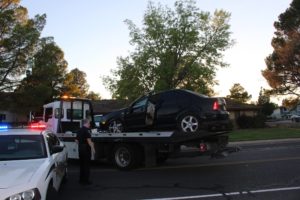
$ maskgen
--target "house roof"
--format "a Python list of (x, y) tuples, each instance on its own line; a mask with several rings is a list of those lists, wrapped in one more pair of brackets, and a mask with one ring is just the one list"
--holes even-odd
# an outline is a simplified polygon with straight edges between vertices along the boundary
[(239, 102), (235, 100), (227, 98), (225, 98), (227, 106), (226, 107), (228, 111), (251, 111), (249, 110), (257, 111), (261, 109), (261, 107), (253, 104), (248, 104)]

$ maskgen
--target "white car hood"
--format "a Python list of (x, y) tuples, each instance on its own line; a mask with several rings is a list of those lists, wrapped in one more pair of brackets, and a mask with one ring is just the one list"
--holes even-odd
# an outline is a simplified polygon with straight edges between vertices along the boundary
[(33, 175), (37, 172), (39, 167), (46, 160), (44, 159), (39, 159), (35, 160), (28, 160), (8, 161), (1, 161), (0, 164), (0, 189), (3, 189), (17, 186), (23, 184), (27, 184), (31, 179)]

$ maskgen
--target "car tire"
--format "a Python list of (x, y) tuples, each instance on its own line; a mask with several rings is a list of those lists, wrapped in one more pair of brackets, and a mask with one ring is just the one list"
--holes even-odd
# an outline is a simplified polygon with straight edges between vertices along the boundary
[(136, 168), (140, 166), (142, 162), (142, 155), (143, 155), (141, 150), (138, 146), (134, 145), (126, 144), (119, 144), (114, 147), (111, 159), (116, 167), (121, 170), (128, 170)]
[(49, 183), (46, 196), (46, 200), (56, 200), (58, 197), (58, 193), (54, 187), (53, 188), (53, 184), (52, 179)]
[(62, 183), (66, 183), (68, 180), (68, 170), (69, 169), (65, 168), (65, 173), (62, 180)]
[(193, 113), (185, 113), (180, 117), (177, 123), (178, 129), (183, 132), (188, 133), (192, 133), (196, 132), (200, 130), (200, 121), (198, 115), (197, 115)]
[(113, 133), (122, 133), (124, 129), (123, 123), (119, 120), (111, 120), (108, 125), (108, 132)]

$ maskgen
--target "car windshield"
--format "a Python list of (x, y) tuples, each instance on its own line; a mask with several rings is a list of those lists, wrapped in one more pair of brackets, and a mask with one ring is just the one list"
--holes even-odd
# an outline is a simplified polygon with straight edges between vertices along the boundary
[(0, 135), (0, 161), (7, 160), (16, 160), (33, 159), (44, 158), (46, 157), (46, 153), (44, 141), (42, 135)]

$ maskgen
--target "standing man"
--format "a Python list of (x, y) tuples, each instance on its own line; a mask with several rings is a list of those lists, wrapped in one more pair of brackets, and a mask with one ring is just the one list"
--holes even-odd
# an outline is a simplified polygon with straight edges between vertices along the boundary
[(94, 144), (91, 139), (90, 125), (90, 121), (89, 119), (85, 119), (81, 121), (83, 125), (81, 129), (78, 131), (76, 139), (78, 143), (79, 156), (80, 164), (80, 175), (79, 180), (80, 184), (85, 185), (90, 185), (91, 183), (89, 177), (90, 179), (90, 169), (91, 155), (96, 153), (95, 152)]

